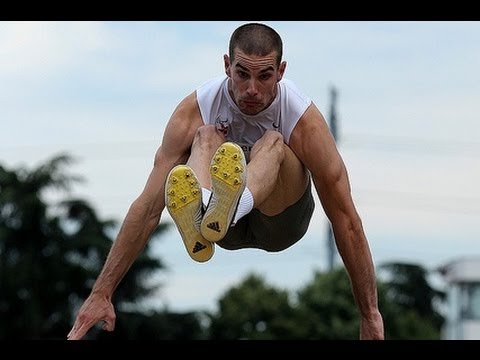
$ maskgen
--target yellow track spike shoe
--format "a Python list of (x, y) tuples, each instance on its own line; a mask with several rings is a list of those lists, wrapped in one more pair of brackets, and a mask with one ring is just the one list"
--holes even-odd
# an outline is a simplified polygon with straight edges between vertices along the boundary
[(192, 259), (198, 262), (206, 262), (214, 255), (214, 244), (206, 240), (202, 235), (200, 231), (203, 210), (202, 195), (202, 191), (197, 178), (193, 170), (188, 165), (176, 165), (170, 172), (167, 178), (165, 189), (165, 196), (166, 206), (180, 233), (184, 244), (189, 255)]
[(211, 161), (210, 167), (210, 171), (212, 183), (212, 194), (201, 224), (201, 232), (205, 239), (209, 241), (214, 242), (221, 240), (226, 234), (231, 224), (236, 211), (241, 196), (246, 186), (246, 163), (245, 156), (242, 149), (236, 144), (232, 142), (224, 142), (217, 150)]

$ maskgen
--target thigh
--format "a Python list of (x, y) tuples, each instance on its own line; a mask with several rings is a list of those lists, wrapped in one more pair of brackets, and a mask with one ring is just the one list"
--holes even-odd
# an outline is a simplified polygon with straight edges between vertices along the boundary
[(271, 252), (277, 252), (285, 250), (294, 244), (303, 237), (307, 230), (311, 220), (315, 205), (311, 188), (311, 183), (309, 180), (308, 185), (301, 198), (294, 204), (286, 209), (280, 214), (273, 216), (268, 216), (255, 209), (239, 220), (235, 226), (231, 227), (224, 238), (216, 243), (221, 247), (228, 250), (235, 250), (245, 248), (256, 248)]
[(257, 247), (269, 251), (276, 252), (284, 250), (290, 247), (303, 237), (309, 226), (314, 211), (315, 205), (311, 188), (311, 181), (307, 187), (302, 196), (297, 202), (285, 209), (282, 213), (272, 216), (268, 216), (257, 211), (256, 213), (252, 211), (251, 215), (250, 224), (253, 238), (255, 239)]

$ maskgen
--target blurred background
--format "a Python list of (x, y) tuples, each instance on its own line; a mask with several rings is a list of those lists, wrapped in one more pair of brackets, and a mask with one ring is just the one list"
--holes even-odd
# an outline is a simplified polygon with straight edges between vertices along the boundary
[[(0, 338), (50, 339), (66, 337), (81, 302), (87, 296), (130, 205), (143, 189), (166, 123), (178, 102), (203, 82), (224, 73), (223, 60), (231, 34), (241, 21), (52, 21), (20, 22), (2, 21), (0, 29)], [(460, 21), (264, 21), (283, 36), (286, 77), (294, 81), (317, 104), (329, 122), (349, 172), (353, 197), (363, 222), (377, 268), (381, 308), (385, 317), (387, 339), (445, 339), (480, 338), (480, 249), (478, 223), (480, 212), (480, 131), (479, 112), (480, 22)], [(151, 338), (156, 339), (358, 339), (358, 317), (344, 269), (329, 237), (329, 226), (317, 197), (317, 207), (306, 237), (282, 253), (268, 253), (258, 250), (225, 251), (217, 246), (214, 257), (203, 265), (191, 261), (167, 212), (163, 214), (157, 233), (121, 284), (115, 298), (119, 318), (114, 334), (94, 329), (87, 336), (93, 339)]]

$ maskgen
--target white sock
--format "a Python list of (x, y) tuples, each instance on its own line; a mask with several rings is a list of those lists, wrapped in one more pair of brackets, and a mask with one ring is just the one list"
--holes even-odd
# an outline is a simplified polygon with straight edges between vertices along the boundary
[(247, 214), (253, 209), (254, 201), (253, 196), (249, 189), (245, 187), (244, 191), (240, 198), (238, 206), (231, 226), (234, 226), (238, 220)]
[(203, 203), (205, 208), (207, 207), (211, 194), (211, 190), (202, 187), (202, 201)]

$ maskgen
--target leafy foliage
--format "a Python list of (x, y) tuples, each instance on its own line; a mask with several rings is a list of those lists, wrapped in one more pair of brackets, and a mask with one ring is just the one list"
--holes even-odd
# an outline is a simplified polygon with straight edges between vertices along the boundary
[(241, 339), (262, 340), (278, 339), (291, 332), (292, 325), (291, 321), (293, 308), (290, 303), (288, 291), (279, 290), (267, 285), (263, 277), (256, 274), (250, 274), (238, 285), (231, 288), (225, 294), (219, 301), (219, 305), (220, 309), (218, 313), (210, 316), (210, 338), (214, 339), (231, 340)]
[(349, 278), (346, 272), (342, 267), (325, 273), (319, 272), (314, 273), (313, 280), (298, 292), (298, 306), (297, 310), (303, 332), (303, 339), (332, 340), (337, 340), (358, 339), (359, 327), (359, 316), (356, 307), (351, 289)]
[[(112, 243), (111, 233), (116, 224), (113, 220), (101, 221), (94, 210), (85, 200), (69, 198), (51, 206), (45, 199), (45, 194), (51, 190), (68, 192), (73, 184), (83, 179), (67, 174), (64, 168), (73, 162), (73, 157), (60, 155), (30, 171), (25, 169), (9, 170), (0, 165), (0, 319), (0, 339), (64, 339), (73, 322), (75, 310), (88, 295), (95, 280), (103, 265)], [(145, 337), (147, 332), (153, 337), (157, 335), (170, 337), (176, 334), (189, 333), (197, 337), (200, 327), (195, 316), (152, 312), (148, 318), (136, 304), (156, 290), (155, 286), (147, 284), (145, 280), (154, 272), (165, 268), (161, 260), (149, 256), (147, 248), (134, 263), (118, 288), (114, 300), (120, 325), (115, 332), (117, 337), (131, 338), (138, 337), (137, 330)], [(165, 223), (156, 228), (154, 236), (158, 236), (168, 227)], [(136, 325), (127, 331), (127, 326), (122, 326), (122, 321)], [(154, 319), (164, 319), (158, 323), (164, 330), (154, 326)], [(128, 304), (129, 312), (123, 310)], [(101, 335), (93, 333), (90, 338)]]
[[(210, 315), (210, 338), (215, 339), (335, 340), (355, 340), (359, 338), (360, 315), (355, 303), (348, 273), (341, 267), (328, 272), (314, 272), (312, 280), (295, 293), (295, 300), (286, 290), (280, 290), (268, 285), (262, 277), (253, 273), (248, 275), (240, 284), (229, 289), (219, 300), (217, 313)], [(395, 271), (388, 282), (378, 281), (378, 299), (381, 312), (384, 317), (386, 338), (403, 340), (420, 339), (439, 339), (443, 317), (433, 309), (434, 302), (442, 293), (430, 287), (426, 277), (427, 273), (417, 266), (402, 268), (401, 264), (396, 264), (392, 269), (414, 270), (413, 272)]]
[(437, 305), (441, 303), (445, 300), (445, 293), (436, 289), (432, 288), (428, 281), (428, 271), (420, 265), (416, 264), (391, 262), (383, 264), (379, 268), (380, 272), (385, 273), (385, 279), (380, 289), (386, 326), (386, 334), (391, 339), (440, 339), (441, 328), (444, 322), (444, 318), (437, 309)]

